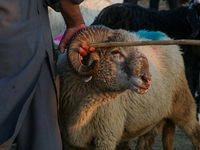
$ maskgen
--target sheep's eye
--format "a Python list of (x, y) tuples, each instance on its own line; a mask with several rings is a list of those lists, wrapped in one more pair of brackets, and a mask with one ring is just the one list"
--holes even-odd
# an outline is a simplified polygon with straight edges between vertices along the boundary
[(111, 52), (112, 56), (112, 58), (119, 61), (119, 60), (122, 61), (123, 60), (123, 56), (121, 52), (117, 50), (115, 50)]
[(113, 51), (111, 52), (114, 56), (114, 54), (120, 54), (120, 52), (118, 51)]

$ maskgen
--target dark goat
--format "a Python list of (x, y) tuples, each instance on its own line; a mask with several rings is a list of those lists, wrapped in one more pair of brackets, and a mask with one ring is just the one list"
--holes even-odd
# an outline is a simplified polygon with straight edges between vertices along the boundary
[[(198, 17), (200, 13), (198, 14), (200, 8), (199, 4), (192, 7), (193, 10), (189, 9), (189, 7), (183, 6), (173, 10), (165, 10), (159, 11), (151, 9), (147, 9), (133, 4), (123, 3), (125, 4), (117, 4), (106, 7), (101, 12), (92, 24), (93, 25), (104, 25), (113, 29), (123, 29), (131, 31), (136, 31), (144, 29), (151, 31), (160, 31), (166, 33), (170, 37), (174, 39), (200, 39)], [(185, 46), (181, 46), (184, 53), (183, 57), (185, 65), (186, 75), (190, 89), (192, 94), (195, 98), (197, 105), (197, 110), (199, 113), (199, 97), (195, 97), (195, 92), (199, 90), (199, 83), (200, 61), (200, 46), (194, 46), (189, 45)], [(193, 17), (189, 17), (190, 14)], [(197, 20), (195, 23), (195, 19)]]

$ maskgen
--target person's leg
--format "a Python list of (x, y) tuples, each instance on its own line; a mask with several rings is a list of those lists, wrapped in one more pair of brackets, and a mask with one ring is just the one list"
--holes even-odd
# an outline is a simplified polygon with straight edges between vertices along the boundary
[(159, 6), (159, 0), (150, 0), (150, 6), (148, 7), (158, 10)]
[(169, 5), (170, 9), (174, 9), (179, 7), (179, 5), (178, 0), (168, 0)]
[(55, 89), (48, 62), (48, 60), (45, 60), (38, 83), (36, 91), (25, 119), (20, 131), (17, 137), (17, 146), (19, 150), (62, 150), (61, 138), (59, 129), (57, 113), (57, 100), (56, 96)]

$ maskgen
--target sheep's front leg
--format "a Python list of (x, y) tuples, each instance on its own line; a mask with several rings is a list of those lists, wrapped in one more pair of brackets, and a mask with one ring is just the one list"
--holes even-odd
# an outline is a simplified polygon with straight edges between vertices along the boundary
[(171, 120), (167, 119), (166, 122), (166, 123), (163, 128), (162, 136), (163, 148), (165, 150), (173, 150), (174, 144), (174, 139), (175, 129), (175, 125)]
[(155, 125), (152, 129), (143, 135), (140, 136), (138, 140), (138, 142), (136, 148), (138, 150), (151, 150), (153, 147), (153, 145), (155, 141), (155, 137), (161, 134), (162, 134), (163, 128), (163, 127), (165, 124), (165, 120), (163, 120), (161, 121)]
[(130, 140), (128, 141), (123, 141), (118, 144), (116, 148), (116, 150), (133, 150), (132, 147), (131, 142), (133, 141)]
[(95, 140), (95, 150), (115, 150), (117, 142), (115, 139), (109, 139), (105, 137), (106, 138), (99, 138)]
[(151, 150), (153, 147), (154, 141), (155, 143), (155, 138), (156, 136), (152, 134), (149, 132), (139, 137), (138, 142), (136, 148), (136, 150)]

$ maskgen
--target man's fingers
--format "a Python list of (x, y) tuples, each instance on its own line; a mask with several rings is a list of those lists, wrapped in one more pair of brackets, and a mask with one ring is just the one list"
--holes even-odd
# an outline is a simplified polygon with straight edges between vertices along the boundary
[(85, 51), (86, 50), (81, 47), (79, 47), (78, 52), (79, 52), (81, 56), (86, 56), (88, 53)]
[(80, 58), (81, 62), (83, 59), (83, 57), (81, 55)]
[(93, 47), (89, 47), (89, 51), (92, 52), (96, 51), (95, 50), (95, 48)]
[(81, 47), (88, 53), (95, 51), (95, 48), (93, 47), (89, 47), (87, 44), (83, 43), (82, 42)]
[(65, 50), (64, 44), (60, 43), (59, 45), (59, 49), (62, 54), (66, 51)]
[(74, 28), (70, 28), (66, 30), (61, 40), (59, 45), (59, 49), (62, 54), (66, 51), (65, 50), (67, 44), (71, 38), (75, 33), (76, 32)]
[(80, 48), (79, 46), (78, 52), (79, 52), (81, 56), (80, 59), (83, 60), (83, 56), (85, 56), (91, 52), (95, 51), (95, 48), (93, 47), (89, 47), (87, 44), (83, 43), (82, 43)]
[(64, 35), (60, 42), (59, 47), (60, 52), (63, 54), (65, 51), (66, 46), (69, 40), (69, 38), (66, 38), (65, 35), (64, 33)]
[(89, 46), (87, 44), (83, 43), (82, 42), (81, 47), (88, 53), (90, 53), (89, 48)]

